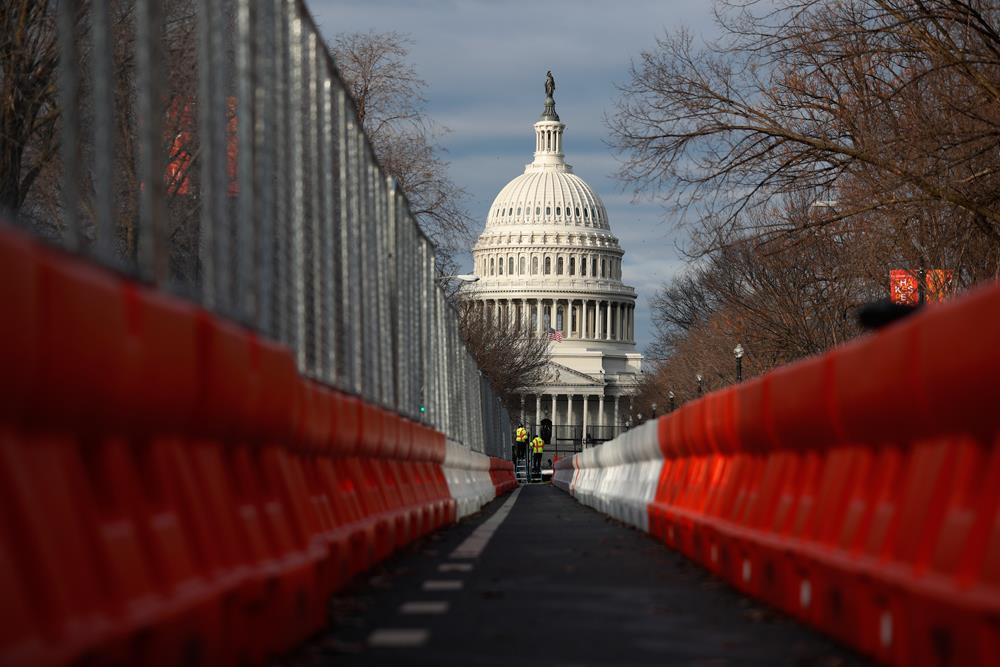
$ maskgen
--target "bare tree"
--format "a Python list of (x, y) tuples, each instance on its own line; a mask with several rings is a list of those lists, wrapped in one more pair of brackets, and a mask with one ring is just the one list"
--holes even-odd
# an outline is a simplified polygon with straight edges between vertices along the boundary
[[(996, 149), (1000, 117), (1000, 8), (986, 0), (955, 2), (948, 0), (854, 0), (832, 3), (816, 0), (785, 0), (776, 4), (734, 0), (720, 2), (718, 14), (725, 35), (716, 43), (699, 47), (685, 31), (666, 35), (636, 63), (615, 114), (609, 119), (615, 142), (624, 159), (620, 175), (640, 188), (662, 193), (683, 208), (697, 207), (707, 219), (739, 227), (739, 212), (787, 194), (836, 190), (848, 181), (872, 184), (865, 197), (850, 201), (840, 197), (839, 217), (884, 210), (902, 203), (921, 205), (937, 202), (954, 209), (953, 223), (973, 226), (986, 242), (1000, 243), (1000, 158)], [(704, 248), (716, 240), (711, 231), (700, 240)]]
[(502, 317), (495, 319), (485, 318), (475, 301), (459, 301), (459, 330), (463, 341), (484, 374), (490, 378), (494, 387), (512, 413), (520, 407), (519, 395), (531, 387), (541, 384), (549, 357), (549, 343), (546, 337), (540, 336), (526, 323), (521, 323), (512, 318)]
[(467, 250), (472, 241), (472, 220), (464, 206), (466, 194), (447, 174), (448, 166), (436, 141), (442, 130), (426, 115), (424, 92), (426, 84), (407, 60), (409, 39), (397, 32), (340, 34), (334, 41), (333, 52), (339, 70), (354, 98), (358, 116), (372, 143), (379, 160), (388, 173), (398, 180), (409, 201), (412, 212), (423, 230), (437, 248), (438, 264), (444, 273), (452, 273), (456, 267), (455, 254)]
[(887, 295), (889, 269), (945, 269), (953, 278), (950, 288), (962, 288), (1000, 273), (1000, 8), (995, 2), (939, 0), (785, 0), (771, 4), (749, 0), (717, 0), (717, 15), (724, 34), (717, 42), (701, 46), (684, 30), (665, 36), (635, 64), (610, 125), (623, 162), (618, 175), (638, 191), (664, 198), (687, 216), (692, 266), (657, 293), (652, 302), (656, 338), (649, 351), (657, 363), (642, 383), (636, 405), (662, 403), (669, 390), (679, 402), (696, 396), (698, 375), (705, 391), (735, 380), (734, 345), (739, 341), (747, 352), (743, 367), (747, 376), (836, 345), (860, 332), (853, 315), (859, 305)]
[(44, 0), (18, 0), (0, 4), (0, 207), (13, 211), (19, 210), (43, 169), (56, 157), (58, 150), (57, 130), (58, 114), (55, 77), (58, 58), (56, 39), (55, 13), (52, 4)]

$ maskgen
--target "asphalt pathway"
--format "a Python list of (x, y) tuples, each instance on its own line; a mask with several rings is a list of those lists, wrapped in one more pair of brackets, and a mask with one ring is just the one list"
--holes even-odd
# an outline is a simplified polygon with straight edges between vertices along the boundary
[(839, 667), (869, 663), (790, 619), (742, 596), (648, 536), (581, 505), (551, 485), (529, 485), (488, 505), (482, 512), (399, 553), (332, 601), (330, 630), (277, 663), (282, 666), (347, 665), (542, 665), (549, 667), (596, 665), (781, 665)]

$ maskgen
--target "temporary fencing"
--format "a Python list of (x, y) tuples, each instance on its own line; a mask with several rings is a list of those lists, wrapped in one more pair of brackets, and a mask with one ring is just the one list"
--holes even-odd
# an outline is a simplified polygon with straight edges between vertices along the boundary
[(471, 450), (504, 457), (511, 441), (511, 418), (459, 337), (456, 312), (447, 297), (432, 243), (422, 230), (397, 182), (380, 166), (348, 91), (303, 0), (196, 0), (192, 3), (134, 0), (134, 12), (116, 18), (108, 0), (56, 2), (39, 30), (59, 45), (58, 124), (65, 148), (62, 158), (46, 167), (46, 188), (40, 183), (11, 222), (52, 244), (162, 291), (185, 299), (290, 349), (300, 374), (430, 426)]
[(1000, 397), (1000, 286), (991, 285), (944, 304), (931, 306), (904, 321), (819, 356), (794, 363), (740, 385), (711, 394), (605, 444), (557, 463), (556, 484), (587, 504), (649, 532), (741, 590), (779, 608), (889, 665), (992, 665), (1000, 651)]

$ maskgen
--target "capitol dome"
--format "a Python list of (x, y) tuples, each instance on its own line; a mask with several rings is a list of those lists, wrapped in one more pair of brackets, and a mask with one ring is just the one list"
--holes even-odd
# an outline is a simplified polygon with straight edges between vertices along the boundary
[(527, 165), (525, 172), (509, 182), (496, 197), (487, 216), (487, 227), (500, 227), (547, 224), (571, 227), (609, 230), (606, 210), (598, 195), (584, 180), (572, 173), (572, 167), (564, 162), (548, 165), (533, 163)]
[(544, 111), (534, 126), (534, 160), (500, 190), (487, 212), (485, 228), (473, 248), (474, 271), (481, 279), (463, 289), (463, 298), (479, 307), (482, 317), (496, 322), (503, 317), (552, 340), (547, 380), (522, 397), (521, 419), (535, 432), (547, 424), (556, 453), (613, 437), (627, 424), (630, 397), (641, 371), (641, 355), (635, 351), (634, 330), (635, 290), (622, 282), (622, 248), (611, 230), (607, 212), (598, 194), (564, 161), (563, 138), (565, 127), (555, 110), (553, 79), (548, 75)]

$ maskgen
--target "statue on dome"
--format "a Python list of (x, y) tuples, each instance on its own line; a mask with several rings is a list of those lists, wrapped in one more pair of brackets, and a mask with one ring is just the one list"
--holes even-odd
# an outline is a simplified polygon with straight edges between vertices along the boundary
[(555, 89), (555, 85), (553, 76), (550, 69), (547, 72), (545, 83), (545, 91), (548, 98), (552, 97)]

